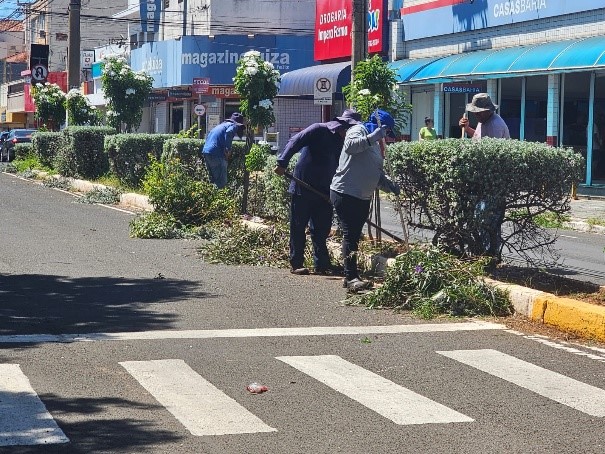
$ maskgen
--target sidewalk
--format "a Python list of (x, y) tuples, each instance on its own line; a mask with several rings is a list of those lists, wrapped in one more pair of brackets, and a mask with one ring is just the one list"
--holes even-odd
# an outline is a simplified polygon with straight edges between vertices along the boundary
[[(563, 223), (565, 227), (580, 231), (605, 234), (605, 198), (580, 198), (571, 201), (569, 214), (571, 218), (570, 222)], [(600, 221), (599, 223), (604, 225), (595, 225), (593, 221)]]

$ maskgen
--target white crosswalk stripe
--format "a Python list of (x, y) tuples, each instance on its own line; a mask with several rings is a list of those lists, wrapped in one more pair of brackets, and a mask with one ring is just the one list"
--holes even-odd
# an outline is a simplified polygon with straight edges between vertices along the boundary
[(66, 443), (70, 441), (60, 429), (32, 387), (28, 379), (23, 373), (18, 364), (0, 364), (0, 371), (0, 416), (0, 446), (55, 444)]
[(473, 419), (418, 394), (369, 371), (347, 361), (338, 356), (330, 355), (319, 356), (286, 356), (276, 358), (312, 377), (385, 417), (400, 425), (439, 423), (472, 422)]
[(598, 417), (605, 417), (605, 390), (595, 387), (538, 366), (492, 349), (477, 350), (438, 351), (437, 353), (455, 360), (534, 392), (542, 396), (590, 415)]
[(157, 360), (153, 361), (132, 361), (120, 363), (129, 373), (195, 436), (272, 432), (277, 430), (266, 424), (194, 371), (183, 360)]

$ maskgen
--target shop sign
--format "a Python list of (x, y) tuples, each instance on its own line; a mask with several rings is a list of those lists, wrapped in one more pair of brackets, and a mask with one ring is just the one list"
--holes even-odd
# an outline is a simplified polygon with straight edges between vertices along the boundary
[(485, 0), (472, 2), (457, 0), (431, 0), (420, 3), (416, 2), (400, 9), (404, 30), (405, 40), (411, 40), (500, 26), (599, 9), (603, 7), (603, 1), (587, 0)]
[(141, 27), (143, 32), (157, 32), (159, 28), (160, 14), (162, 5), (160, 0), (140, 0), (140, 11)]
[(150, 93), (148, 96), (148, 101), (153, 102), (159, 102), (166, 101), (167, 99), (167, 95), (164, 93)]
[(465, 84), (459, 83), (443, 83), (443, 92), (448, 93), (462, 93), (464, 94), (469, 93), (474, 94), (482, 92), (482, 87), (478, 85)]
[(210, 84), (210, 78), (196, 77), (194, 77), (192, 81), (192, 88), (194, 93), (199, 94), (207, 94), (209, 90)]
[(210, 87), (209, 94), (217, 98), (239, 98), (239, 94), (236, 91), (234, 85), (214, 85)]
[[(352, 2), (348, 0), (317, 0), (316, 6), (314, 56), (317, 61), (352, 56)], [(387, 9), (387, 2), (383, 0), (368, 0), (368, 11), (366, 15), (367, 21), (368, 53), (379, 53), (385, 49), (384, 42), (386, 42), (385, 32), (388, 28), (386, 24), (388, 17), (385, 13)]]
[(181, 89), (172, 89), (168, 90), (168, 97), (172, 98), (181, 99), (186, 99), (191, 98), (192, 94), (189, 90)]

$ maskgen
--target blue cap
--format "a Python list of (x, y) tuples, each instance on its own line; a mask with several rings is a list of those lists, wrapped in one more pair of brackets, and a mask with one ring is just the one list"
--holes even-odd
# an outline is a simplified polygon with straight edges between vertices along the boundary
[(370, 116), (369, 120), (364, 125), (369, 132), (372, 132), (378, 127), (377, 113), (380, 120), (380, 124), (389, 127), (388, 136), (394, 138), (396, 137), (393, 130), (395, 126), (395, 121), (393, 117), (387, 112), (382, 110), (378, 110), (373, 112)]

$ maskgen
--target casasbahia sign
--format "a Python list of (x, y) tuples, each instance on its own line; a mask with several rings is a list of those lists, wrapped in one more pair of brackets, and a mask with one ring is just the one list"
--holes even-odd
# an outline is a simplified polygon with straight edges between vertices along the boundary
[(473, 2), (457, 0), (430, 0), (422, 3), (415, 3), (401, 8), (401, 18), (403, 22), (405, 39), (410, 40), (480, 29), (558, 16), (603, 8), (605, 4), (602, 0), (477, 0)]

